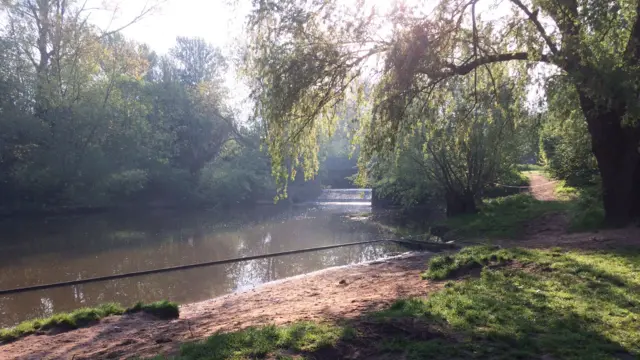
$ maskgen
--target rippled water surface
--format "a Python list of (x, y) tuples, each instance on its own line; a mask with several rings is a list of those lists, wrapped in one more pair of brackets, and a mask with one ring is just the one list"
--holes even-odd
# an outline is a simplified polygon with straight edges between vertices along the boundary
[[(236, 210), (222, 213), (210, 211), (190, 212), (157, 211), (24, 220), (10, 219), (0, 222), (0, 289), (5, 289), (201, 262), (241, 257), (336, 244), (372, 240), (383, 236), (378, 228), (361, 215), (371, 210), (366, 201), (345, 204), (329, 196), (328, 202), (293, 207), (273, 206), (259, 206), (246, 210)], [(0, 326), (9, 326), (26, 319), (113, 301), (128, 305), (136, 302), (168, 299), (182, 303), (199, 301), (264, 283), (329, 267), (377, 259), (402, 250), (394, 245), (380, 243), (346, 247), (138, 277), (37, 291), (0, 297)]]

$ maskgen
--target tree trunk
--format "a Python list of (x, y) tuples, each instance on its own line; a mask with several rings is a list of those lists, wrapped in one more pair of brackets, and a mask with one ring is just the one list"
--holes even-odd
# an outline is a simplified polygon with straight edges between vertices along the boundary
[(469, 214), (477, 212), (477, 208), (475, 199), (474, 195), (470, 192), (466, 191), (462, 194), (458, 192), (449, 190), (445, 195), (446, 199), (447, 210), (446, 211), (447, 217), (451, 217), (464, 214)]
[(606, 224), (612, 226), (623, 226), (640, 215), (640, 129), (639, 125), (624, 126), (622, 122), (625, 111), (620, 108), (611, 107), (607, 108), (598, 106), (583, 94), (580, 94), (581, 105), (587, 121), (592, 140), (592, 150), (597, 160), (602, 181), (603, 199)]

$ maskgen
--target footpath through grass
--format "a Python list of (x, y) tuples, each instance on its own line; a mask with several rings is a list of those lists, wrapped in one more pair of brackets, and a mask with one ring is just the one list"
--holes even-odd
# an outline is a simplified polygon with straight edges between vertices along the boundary
[(115, 303), (102, 304), (96, 307), (81, 308), (69, 313), (58, 313), (46, 318), (42, 318), (25, 321), (14, 327), (5, 329), (0, 329), (0, 343), (14, 341), (20, 338), (40, 331), (55, 330), (59, 332), (67, 331), (91, 325), (108, 316), (129, 313), (144, 312), (162, 319), (168, 319), (177, 318), (179, 314), (178, 304), (164, 300), (148, 304), (136, 303), (133, 307), (126, 309), (120, 305)]
[(287, 327), (269, 326), (213, 336), (204, 341), (183, 345), (179, 355), (166, 359), (182, 360), (252, 359), (257, 358), (286, 359), (335, 359), (339, 358), (414, 359), (626, 359), (640, 358), (640, 249), (623, 249), (611, 252), (567, 252), (560, 250), (499, 249), (484, 246), (468, 248), (454, 255), (442, 255), (432, 259), (423, 277), (431, 279), (448, 279), (443, 290), (422, 298), (400, 300), (386, 310), (339, 324), (298, 323)]
[(484, 200), (479, 212), (475, 214), (465, 215), (449, 219), (445, 222), (446, 226), (454, 230), (455, 236), (463, 238), (505, 239), (520, 239), (524, 234), (525, 225), (546, 214), (561, 213), (566, 214), (569, 221), (567, 230), (575, 232), (595, 230), (603, 227), (604, 213), (598, 191), (593, 188), (579, 189), (567, 186), (559, 181), (554, 191), (559, 199), (551, 201), (543, 201), (535, 199), (531, 194), (525, 193)]

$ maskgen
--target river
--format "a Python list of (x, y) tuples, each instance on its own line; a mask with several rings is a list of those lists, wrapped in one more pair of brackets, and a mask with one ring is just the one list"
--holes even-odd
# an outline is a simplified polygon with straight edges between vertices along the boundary
[[(288, 207), (263, 205), (247, 209), (223, 212), (209, 211), (187, 212), (162, 211), (129, 213), (124, 212), (68, 217), (54, 217), (27, 220), (9, 219), (0, 222), (0, 289), (5, 289), (201, 262), (241, 257), (336, 244), (370, 240), (389, 236), (361, 215), (372, 210), (366, 201), (348, 203), (328, 202)], [(196, 302), (236, 291), (246, 290), (261, 284), (334, 266), (352, 264), (381, 258), (403, 250), (395, 244), (378, 243), (339, 248), (137, 277), (0, 296), (0, 327), (12, 326), (23, 320), (107, 302), (117, 302), (127, 306), (139, 301), (149, 302), (164, 299), (184, 303)]]

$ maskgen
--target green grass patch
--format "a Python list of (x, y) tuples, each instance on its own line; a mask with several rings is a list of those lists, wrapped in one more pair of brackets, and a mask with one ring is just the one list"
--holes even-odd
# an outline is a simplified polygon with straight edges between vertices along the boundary
[[(202, 360), (243, 359), (266, 358), (284, 359), (307, 354), (311, 354), (325, 349), (334, 348), (339, 341), (348, 341), (356, 336), (352, 328), (325, 324), (320, 324), (305, 322), (300, 322), (289, 326), (279, 327), (273, 326), (253, 327), (237, 332), (215, 334), (202, 342), (188, 343), (183, 345), (178, 356), (169, 358), (175, 360)], [(165, 359), (163, 356), (156, 359)]]
[(448, 219), (444, 224), (455, 230), (455, 234), (464, 238), (517, 238), (522, 235), (525, 224), (547, 213), (566, 211), (570, 208), (570, 203), (563, 201), (541, 201), (537, 200), (527, 193), (485, 200), (479, 212), (475, 214), (464, 215)]
[(512, 258), (511, 252), (507, 250), (499, 250), (495, 247), (491, 246), (476, 246), (465, 248), (453, 255), (438, 255), (433, 257), (430, 261), (427, 271), (422, 274), (422, 279), (441, 280), (457, 276), (475, 269), (479, 269), (488, 265), (498, 266), (507, 264)]
[(157, 302), (146, 304), (139, 302), (132, 307), (126, 310), (127, 313), (144, 312), (152, 315), (160, 319), (173, 319), (179, 317), (179, 308), (177, 303), (164, 300)]
[(43, 331), (51, 329), (58, 329), (62, 331), (72, 330), (81, 327), (87, 326), (105, 317), (112, 315), (120, 315), (124, 313), (125, 309), (119, 305), (114, 303), (108, 303), (90, 308), (81, 308), (69, 313), (63, 313), (55, 314), (50, 317), (25, 321), (14, 327), (0, 330), (0, 342), (9, 342), (36, 332), (37, 331)]
[(127, 309), (116, 303), (108, 303), (93, 307), (81, 308), (68, 313), (58, 313), (46, 318), (41, 318), (25, 321), (12, 328), (0, 329), (0, 342), (4, 343), (13, 341), (25, 336), (41, 331), (54, 330), (62, 332), (88, 326), (99, 321), (102, 318), (113, 315), (121, 315), (127, 313), (143, 312), (148, 313), (162, 319), (168, 319), (177, 318), (179, 314), (178, 304), (164, 300), (148, 304), (138, 303), (132, 307)]
[[(464, 358), (516, 359), (521, 358), (586, 359), (604, 359), (639, 358), (640, 351), (640, 249), (612, 252), (571, 252), (513, 249), (490, 250), (485, 247), (452, 256), (451, 262), (462, 266), (472, 259), (506, 258), (525, 266), (496, 268), (484, 267), (479, 278), (474, 278), (459, 282), (449, 282), (443, 291), (433, 294), (426, 299), (412, 299), (399, 301), (386, 311), (376, 314), (381, 321), (403, 318), (421, 319), (456, 335), (455, 340), (440, 342), (440, 352), (447, 352), (446, 356), (422, 354), (434, 359)], [(412, 341), (407, 344), (408, 348), (425, 347), (425, 343)], [(433, 259), (432, 263), (439, 264), (441, 260)]]
[(604, 209), (602, 203), (601, 190), (596, 186), (578, 188), (567, 185), (565, 181), (559, 181), (555, 191), (557, 196), (560, 201), (564, 201), (569, 203), (568, 212), (570, 219), (569, 231), (575, 232), (584, 231), (591, 231), (604, 227)]

